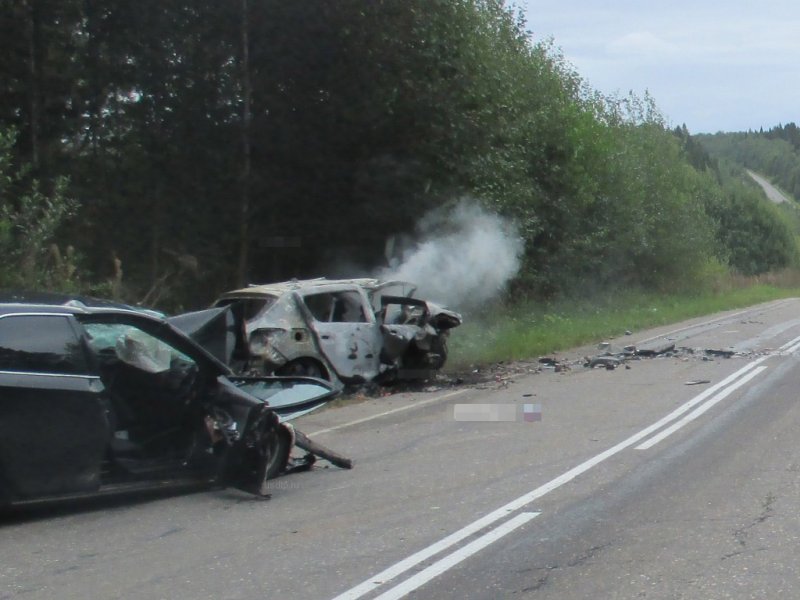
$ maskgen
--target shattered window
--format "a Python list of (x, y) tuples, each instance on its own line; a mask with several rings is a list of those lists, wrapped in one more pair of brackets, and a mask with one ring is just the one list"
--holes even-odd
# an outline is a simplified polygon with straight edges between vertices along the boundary
[(63, 316), (10, 316), (0, 319), (0, 370), (56, 374), (88, 374), (89, 370), (84, 352), (74, 331), (67, 318)]
[(322, 322), (363, 322), (367, 321), (361, 296), (355, 291), (341, 291), (339, 292), (330, 292), (308, 295), (304, 297), (305, 304), (316, 320)]
[(112, 353), (122, 361), (141, 370), (151, 373), (160, 373), (170, 370), (176, 360), (194, 364), (193, 360), (164, 342), (137, 328), (132, 326), (121, 324), (87, 323), (85, 327), (89, 338), (90, 347), (98, 353)]

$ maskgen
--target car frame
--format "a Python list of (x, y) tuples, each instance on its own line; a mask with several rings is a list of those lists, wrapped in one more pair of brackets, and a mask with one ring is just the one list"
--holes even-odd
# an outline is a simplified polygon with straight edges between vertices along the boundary
[(281, 473), (288, 465), (295, 432), (287, 420), (322, 406), (337, 393), (327, 382), (301, 377), (241, 377), (158, 314), (108, 302), (37, 296), (31, 304), (22, 295), (0, 298), (0, 506), (196, 484), (229, 486), (266, 495), (266, 480)]
[(234, 316), (237, 341), (230, 363), (236, 372), (275, 373), (281, 375), (305, 375), (324, 378), (337, 383), (360, 383), (372, 380), (389, 380), (397, 378), (425, 378), (445, 363), (447, 352), (446, 342), (450, 329), (461, 324), (461, 315), (433, 303), (412, 297), (417, 288), (411, 283), (400, 281), (383, 281), (368, 278), (331, 280), (319, 278), (250, 286), (225, 293), (214, 303), (214, 307), (230, 307)]

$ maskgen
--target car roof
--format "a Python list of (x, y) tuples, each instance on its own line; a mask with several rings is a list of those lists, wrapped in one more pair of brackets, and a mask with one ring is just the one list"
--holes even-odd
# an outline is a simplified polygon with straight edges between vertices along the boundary
[(127, 312), (135, 312), (160, 319), (164, 316), (158, 312), (113, 301), (80, 295), (45, 292), (22, 292), (0, 291), (0, 314), (43, 312), (63, 314), (77, 314)]
[(412, 285), (407, 282), (399, 281), (384, 281), (374, 278), (333, 279), (320, 278), (301, 280), (294, 279), (289, 281), (261, 284), (252, 284), (245, 288), (230, 291), (223, 294), (220, 298), (241, 297), (253, 297), (265, 295), (279, 296), (287, 292), (311, 289), (317, 289), (321, 291), (328, 288), (351, 286), (358, 286), (369, 291), (391, 284), (399, 284)]

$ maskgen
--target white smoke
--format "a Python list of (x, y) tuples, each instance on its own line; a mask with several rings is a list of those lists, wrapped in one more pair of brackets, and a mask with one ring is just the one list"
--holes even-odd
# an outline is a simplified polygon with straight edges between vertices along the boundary
[(417, 227), (417, 242), (393, 261), (393, 265), (380, 271), (378, 277), (382, 279), (396, 279), (411, 282), (418, 286), (416, 296), (462, 310), (477, 307), (498, 295), (519, 269), (523, 243), (515, 223), (487, 211), (472, 200), (464, 200), (449, 210), (437, 210), (424, 217)]

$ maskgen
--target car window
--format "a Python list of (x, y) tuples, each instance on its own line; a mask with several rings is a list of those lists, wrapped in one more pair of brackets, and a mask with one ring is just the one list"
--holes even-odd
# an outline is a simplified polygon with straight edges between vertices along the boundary
[(125, 324), (105, 323), (86, 323), (84, 327), (87, 333), (90, 347), (101, 356), (114, 356), (123, 362), (144, 371), (151, 373), (158, 373), (167, 371), (174, 365), (175, 361), (194, 364), (191, 358), (163, 341), (136, 327)]
[(249, 321), (256, 317), (263, 309), (274, 304), (277, 298), (274, 296), (266, 296), (259, 298), (227, 298), (217, 301), (215, 307), (221, 307), (233, 305), (235, 311), (241, 311), (241, 316), (245, 321)]
[(48, 316), (21, 315), (17, 316), (11, 315), (0, 319), (0, 369), (9, 371), (42, 373), (85, 374), (89, 373), (86, 357), (76, 334), (67, 317), (58, 315)]
[(366, 322), (367, 320), (361, 296), (355, 291), (341, 291), (339, 292), (330, 292), (306, 295), (303, 299), (306, 306), (318, 322)]
[(377, 287), (369, 293), (373, 311), (378, 312), (382, 309), (381, 300), (382, 296), (390, 296), (411, 297), (416, 288), (414, 285), (406, 282), (390, 282)]

